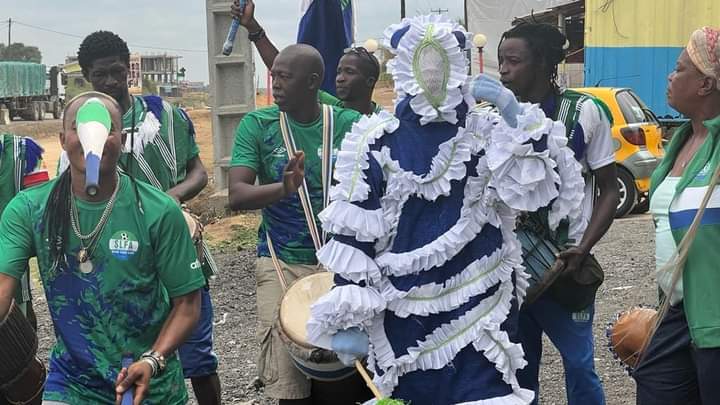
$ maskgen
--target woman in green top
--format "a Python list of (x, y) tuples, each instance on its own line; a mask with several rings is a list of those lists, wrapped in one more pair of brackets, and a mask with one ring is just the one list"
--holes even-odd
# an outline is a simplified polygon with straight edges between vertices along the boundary
[[(673, 137), (664, 160), (654, 173), (651, 180), (651, 207), (656, 226), (656, 251), (657, 267), (662, 271), (657, 274), (658, 284), (669, 303), (669, 307), (633, 375), (637, 384), (637, 401), (638, 405), (689, 404), (716, 404), (720, 396), (720, 298), (718, 294), (720, 253), (717, 247), (720, 240), (720, 191), (710, 181), (720, 162), (720, 30), (705, 27), (694, 32), (686, 48), (679, 57), (674, 71), (670, 75), (667, 95), (669, 105), (690, 119)], [(709, 188), (714, 189), (682, 270), (682, 278), (673, 286), (671, 275), (663, 271), (663, 266), (690, 227)]]
[[(180, 209), (171, 197), (153, 187), (118, 173), (117, 165), (122, 142), (126, 135), (122, 133), (120, 107), (110, 96), (94, 92), (81, 95), (70, 101), (66, 108), (60, 141), (70, 160), (70, 168), (53, 181), (21, 192), (6, 207), (0, 221), (0, 319), (4, 318), (10, 308), (14, 292), (29, 257), (36, 255), (57, 341), (51, 352), (43, 400), (69, 404), (113, 404), (120, 399), (120, 394), (131, 386), (135, 387), (135, 404), (183, 404), (188, 400), (181, 368), (175, 352), (197, 323), (200, 307), (200, 290), (205, 283), (188, 230)], [(111, 115), (110, 133), (105, 144), (100, 165), (99, 190), (95, 196), (87, 195), (85, 188), (85, 158), (77, 131), (76, 114), (81, 105), (90, 98), (100, 99)], [(126, 352), (136, 361), (126, 369), (121, 367)]]

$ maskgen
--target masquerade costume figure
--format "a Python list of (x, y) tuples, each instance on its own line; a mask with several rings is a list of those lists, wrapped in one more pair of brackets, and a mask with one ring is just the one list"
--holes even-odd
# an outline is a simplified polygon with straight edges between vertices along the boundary
[[(332, 204), (320, 214), (324, 229), (336, 236), (318, 252), (318, 260), (335, 274), (335, 287), (313, 306), (307, 332), (312, 344), (334, 350), (347, 363), (368, 353), (368, 365), (382, 394), (417, 404), (528, 404), (533, 398), (533, 393), (520, 387), (514, 373), (525, 365), (521, 346), (513, 343), (518, 305), (522, 303), (528, 283), (522, 267), (521, 247), (513, 230), (517, 214), (549, 205), (555, 227), (560, 219), (578, 214), (582, 184), (580, 168), (567, 147), (563, 124), (547, 119), (537, 105), (521, 104), (500, 83), (483, 76), (470, 83), (464, 49), (470, 35), (462, 27), (441, 16), (410, 18), (385, 30), (386, 47), (397, 55), (387, 66), (395, 78), (396, 116), (383, 112), (361, 119), (346, 136), (334, 170), (337, 184), (331, 192)], [(502, 115), (483, 111), (471, 112), (476, 97), (496, 104)]]

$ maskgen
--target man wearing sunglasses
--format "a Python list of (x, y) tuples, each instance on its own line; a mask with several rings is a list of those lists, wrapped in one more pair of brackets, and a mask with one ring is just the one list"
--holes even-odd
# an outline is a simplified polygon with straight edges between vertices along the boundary
[[(355, 110), (365, 115), (379, 112), (382, 108), (371, 100), (375, 85), (379, 77), (380, 67), (378, 60), (366, 49), (362, 47), (352, 47), (345, 50), (344, 56), (339, 61), (336, 72), (336, 81), (337, 97), (323, 91), (319, 91), (319, 100), (321, 104), (331, 105)], [(277, 49), (267, 36), (264, 30), (254, 17), (255, 6), (253, 0), (248, 0), (244, 10), (240, 10), (239, 1), (235, 0), (230, 8), (233, 17), (239, 19), (241, 23), (248, 31), (249, 40), (254, 43), (266, 67), (270, 69), (278, 53)]]

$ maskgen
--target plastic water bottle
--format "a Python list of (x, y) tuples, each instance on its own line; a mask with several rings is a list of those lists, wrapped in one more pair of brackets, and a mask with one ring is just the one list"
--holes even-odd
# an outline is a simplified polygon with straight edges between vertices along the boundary
[[(134, 397), (134, 392), (135, 388), (133, 386), (126, 390), (123, 394), (121, 402), (121, 405), (133, 405)], [(129, 368), (134, 361), (133, 355), (129, 353), (123, 354), (122, 363), (122, 368)]]
[[(236, 18), (233, 18), (226, 40), (223, 46), (222, 55), (228, 56), (232, 53), (237, 32), (240, 26), (240, 20)], [(240, 9), (242, 14), (246, 5), (246, 0), (240, 0)]]

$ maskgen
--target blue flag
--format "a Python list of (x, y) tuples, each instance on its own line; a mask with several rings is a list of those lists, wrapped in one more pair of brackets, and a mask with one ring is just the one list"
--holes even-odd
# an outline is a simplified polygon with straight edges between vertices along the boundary
[(335, 74), (338, 63), (344, 52), (354, 41), (353, 26), (352, 0), (304, 0), (301, 8), (302, 14), (299, 26), (297, 42), (312, 45), (322, 54), (325, 64), (325, 76), (321, 89), (335, 95)]

